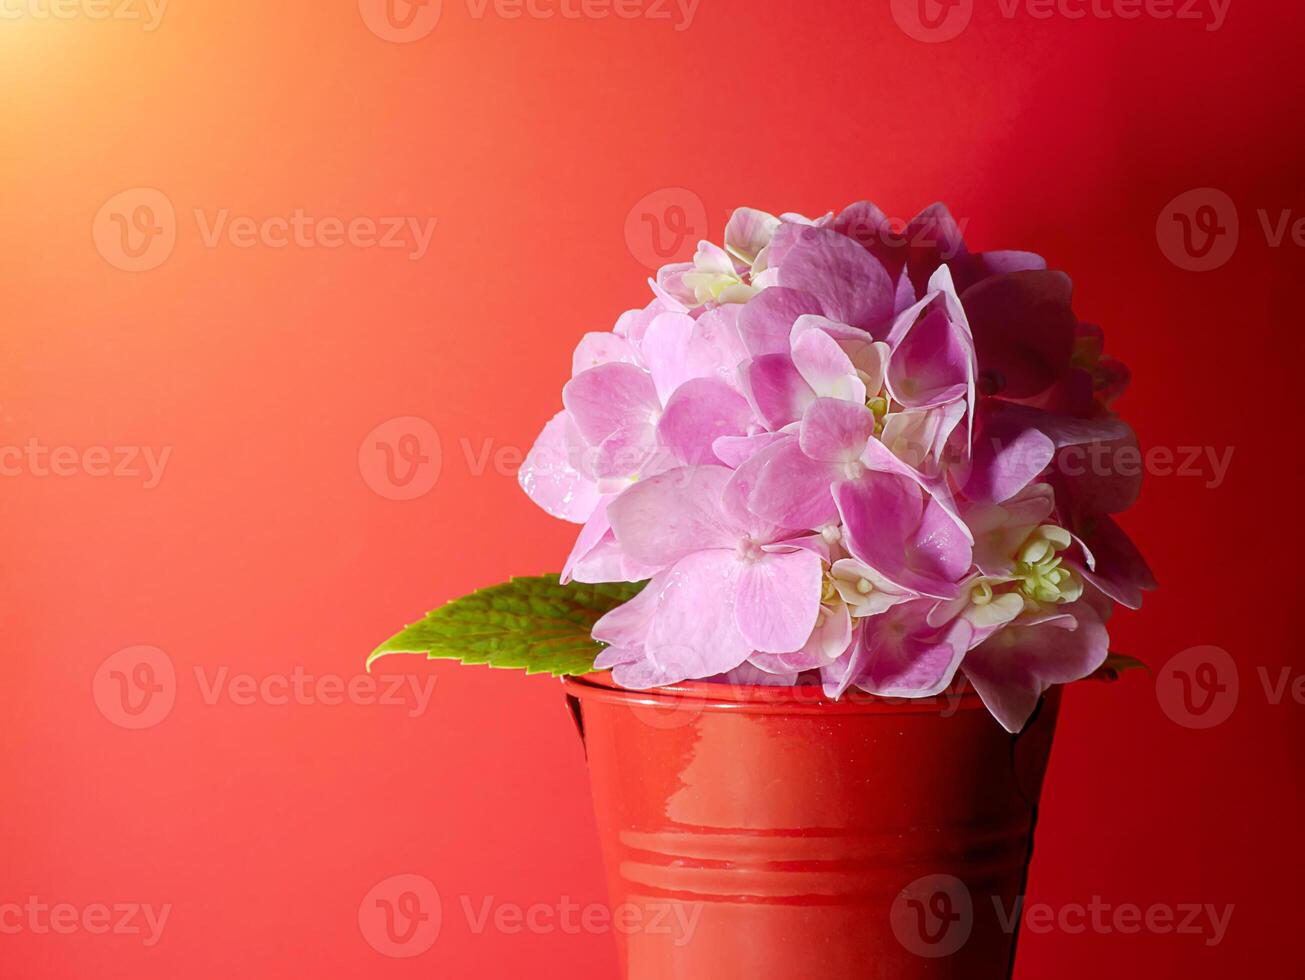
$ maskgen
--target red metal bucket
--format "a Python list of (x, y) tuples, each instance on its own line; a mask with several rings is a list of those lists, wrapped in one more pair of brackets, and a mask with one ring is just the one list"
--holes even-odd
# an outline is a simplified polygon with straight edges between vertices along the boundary
[(967, 686), (919, 702), (854, 696), (830, 703), (817, 688), (773, 688), (693, 683), (647, 692), (625, 691), (599, 673), (564, 682), (585, 744), (624, 977), (635, 980), (831, 980), (836, 978), (1006, 980), (1013, 970), (1019, 895), (1023, 895), (1037, 806), (1060, 702), (1054, 689), (1020, 736), (1005, 733)]

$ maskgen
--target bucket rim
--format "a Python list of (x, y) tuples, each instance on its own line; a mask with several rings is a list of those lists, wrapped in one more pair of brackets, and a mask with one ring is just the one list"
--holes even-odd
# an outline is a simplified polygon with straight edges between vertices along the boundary
[(668, 710), (741, 711), (773, 713), (852, 714), (953, 714), (959, 711), (983, 710), (982, 700), (969, 682), (962, 677), (937, 695), (921, 698), (887, 697), (851, 690), (836, 700), (827, 697), (820, 685), (776, 686), (687, 681), (654, 689), (636, 690), (621, 688), (605, 671), (565, 677), (561, 680), (567, 693), (582, 700), (610, 702)]

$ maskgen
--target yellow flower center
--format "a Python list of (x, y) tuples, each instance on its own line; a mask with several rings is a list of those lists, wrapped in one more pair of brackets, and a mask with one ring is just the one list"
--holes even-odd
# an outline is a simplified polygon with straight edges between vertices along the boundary
[(1035, 602), (1057, 604), (1075, 601), (1081, 594), (1083, 586), (1079, 576), (1071, 569), (1063, 566), (1063, 559), (1059, 553), (1069, 547), (1072, 539), (1065, 529), (1052, 525), (1043, 525), (1032, 533), (1019, 552), (1013, 573), (1018, 583), (1019, 591), (1027, 598)]

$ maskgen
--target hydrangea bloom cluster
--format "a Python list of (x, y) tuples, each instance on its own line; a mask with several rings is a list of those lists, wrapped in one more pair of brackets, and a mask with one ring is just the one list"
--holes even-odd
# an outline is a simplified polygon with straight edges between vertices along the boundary
[(1107, 657), (1106, 621), (1115, 602), (1134, 608), (1154, 581), (1144, 561), (1111, 516), (1132, 505), (1140, 478), (1099, 464), (1135, 438), (1108, 406), (1129, 380), (1123, 365), (1103, 355), (1101, 330), (1076, 320), (1068, 277), (1028, 252), (970, 253), (947, 209), (935, 204), (896, 232), (879, 208), (863, 202), (817, 219), (739, 209), (726, 226), (724, 248), (704, 241), (690, 263), (667, 265), (651, 281), (653, 301), (579, 341), (560, 411), (545, 427), (519, 474), (525, 491), (550, 514), (583, 525), (562, 575), (583, 582), (649, 581), (640, 594), (599, 621), (593, 637), (608, 645), (597, 661), (624, 687), (640, 689), (699, 679), (786, 685), (816, 681), (834, 698), (854, 687), (881, 696), (927, 697), (945, 690), (962, 672), (1006, 729), (1019, 731), (1048, 687), (1090, 675)]

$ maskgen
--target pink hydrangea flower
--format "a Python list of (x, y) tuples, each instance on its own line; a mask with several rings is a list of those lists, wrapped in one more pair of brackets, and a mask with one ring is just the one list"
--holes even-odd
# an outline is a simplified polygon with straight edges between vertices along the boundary
[(621, 316), (612, 330), (581, 337), (559, 412), (548, 422), (520, 471), (521, 486), (549, 514), (583, 525), (563, 574), (584, 581), (647, 581), (640, 594), (599, 621), (593, 636), (606, 645), (596, 664), (624, 686), (644, 689), (698, 678), (749, 684), (820, 683), (832, 698), (854, 687), (884, 697), (931, 697), (964, 676), (1006, 729), (1020, 729), (1047, 688), (1091, 674), (1107, 657), (1106, 621), (1115, 602), (1135, 608), (1155, 580), (1114, 517), (1133, 503), (1140, 487), (1136, 476), (1070, 465), (1089, 451), (1100, 460), (1136, 439), (1110, 407), (1129, 379), (1127, 369), (1104, 354), (1102, 331), (1075, 318), (1069, 278), (1029, 252), (971, 253), (947, 209), (935, 204), (899, 230), (872, 204), (862, 202), (817, 219), (740, 208), (726, 226), (723, 244), (701, 243), (692, 261), (665, 267), (651, 280), (652, 301)]

